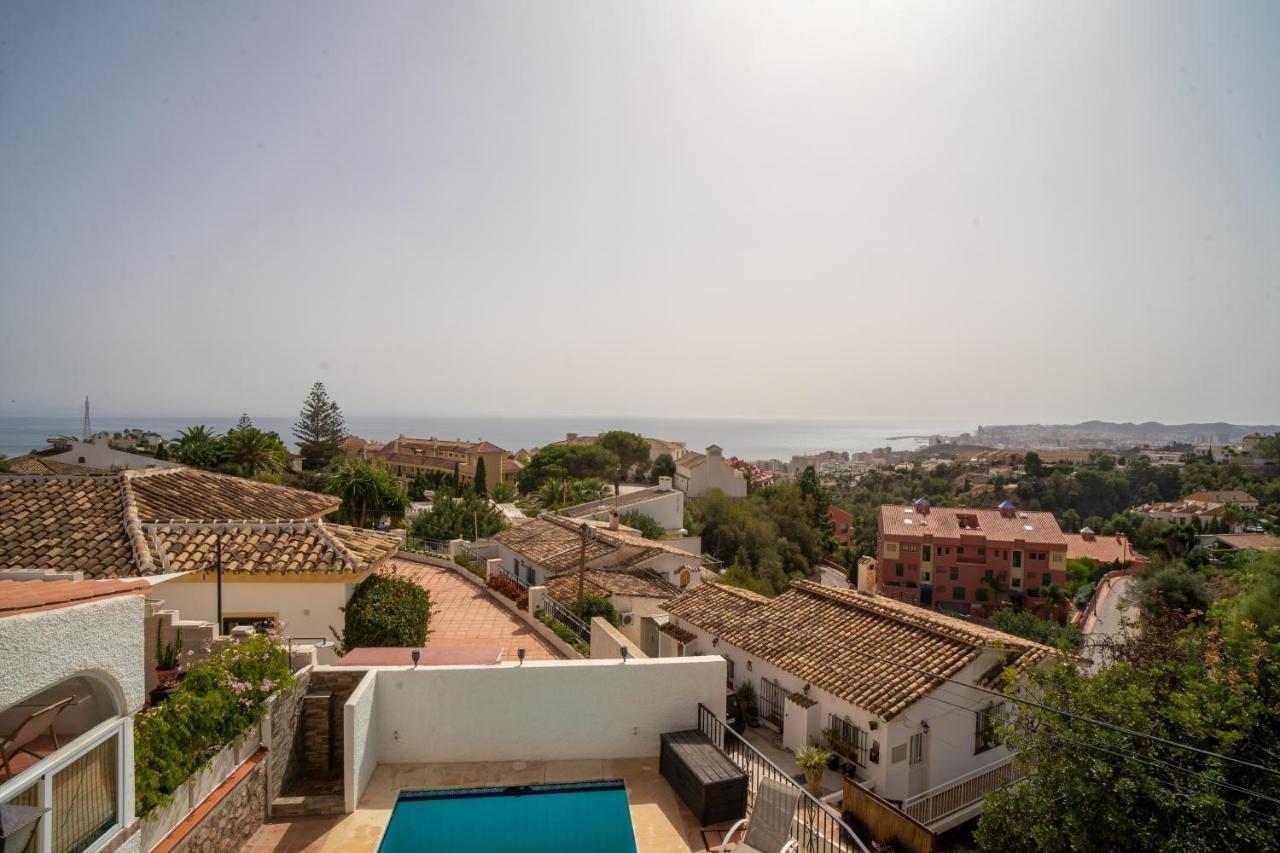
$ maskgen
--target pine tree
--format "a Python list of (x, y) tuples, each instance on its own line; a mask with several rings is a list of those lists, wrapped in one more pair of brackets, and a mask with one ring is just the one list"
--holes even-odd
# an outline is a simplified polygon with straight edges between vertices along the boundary
[(346, 436), (345, 423), (340, 409), (334, 401), (330, 400), (322, 382), (315, 382), (303, 405), (299, 418), (293, 429), (293, 435), (297, 438), (305, 469), (314, 470), (324, 469), (341, 451), (341, 445)]
[(476, 463), (474, 478), (474, 490), (479, 495), (487, 495), (486, 470), (485, 459), (481, 456)]

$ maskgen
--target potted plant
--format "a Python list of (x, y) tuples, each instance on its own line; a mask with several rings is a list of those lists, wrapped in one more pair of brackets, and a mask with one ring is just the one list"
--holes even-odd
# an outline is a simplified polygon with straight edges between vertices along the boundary
[(758, 714), (758, 708), (756, 702), (756, 695), (753, 687), (749, 682), (745, 682), (737, 688), (737, 694), (740, 706), (745, 714), (748, 724), (754, 727), (759, 725)]
[(835, 771), (839, 771), (842, 758), (835, 745), (836, 736), (834, 730), (830, 728), (822, 729), (823, 736), (829, 748), (829, 758), (827, 764), (828, 769)]
[(822, 778), (831, 754), (827, 749), (815, 744), (805, 747), (796, 754), (796, 761), (799, 767), (803, 770), (806, 782), (806, 788), (815, 796), (819, 795)]
[(179, 669), (179, 659), (181, 648), (181, 629), (176, 632), (174, 644), (167, 644), (163, 642), (161, 632), (157, 629), (156, 648), (156, 674), (161, 685), (170, 686), (176, 683)]

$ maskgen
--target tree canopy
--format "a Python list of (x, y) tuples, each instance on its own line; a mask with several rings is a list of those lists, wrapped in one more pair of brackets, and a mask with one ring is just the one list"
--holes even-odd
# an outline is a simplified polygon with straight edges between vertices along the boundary
[(349, 459), (328, 477), (325, 491), (342, 499), (341, 515), (349, 523), (363, 527), (375, 524), (385, 514), (396, 520), (403, 515), (409, 504), (409, 498), (399, 481), (391, 470), (376, 462), (356, 459)]
[(599, 444), (580, 445), (574, 444), (553, 444), (541, 449), (530, 458), (518, 476), (518, 482), (521, 492), (528, 494), (536, 491), (548, 480), (582, 479), (592, 477), (612, 482), (619, 469), (620, 462), (616, 453)]
[(492, 506), (488, 498), (466, 486), (459, 491), (447, 486), (436, 491), (431, 509), (416, 516), (410, 526), (410, 531), (415, 537), (438, 540), (449, 540), (459, 538), (470, 540), (492, 536), (507, 526), (503, 515)]
[(636, 433), (618, 430), (603, 432), (597, 439), (597, 444), (613, 452), (619, 458), (619, 471), (624, 474), (634, 469), (638, 477), (642, 476), (650, 466), (650, 447), (643, 437)]
[(331, 400), (323, 383), (316, 381), (304, 401), (298, 420), (293, 427), (293, 434), (298, 441), (304, 468), (310, 470), (322, 470), (341, 453), (342, 444), (347, 435), (344, 418), (336, 402)]
[(1253, 559), (1246, 572), (1245, 590), (1257, 591), (1258, 601), (1242, 604), (1244, 594), (1216, 603), (1202, 622), (1190, 622), (1176, 610), (1148, 618), (1104, 653), (1110, 665), (1088, 676), (1066, 659), (1028, 674), (1028, 683), (1045, 707), (1071, 709), (1080, 719), (1025, 705), (1017, 706), (1003, 730), (1027, 779), (988, 795), (975, 838), (982, 849), (996, 851), (1250, 851), (1273, 850), (1280, 833), (1280, 809), (1246, 792), (1280, 797), (1280, 776), (1092, 724), (1087, 718), (1273, 767), (1280, 750), (1276, 708), (1280, 705), (1280, 628), (1239, 621), (1244, 613), (1277, 612), (1280, 584), (1274, 585), (1275, 558)]

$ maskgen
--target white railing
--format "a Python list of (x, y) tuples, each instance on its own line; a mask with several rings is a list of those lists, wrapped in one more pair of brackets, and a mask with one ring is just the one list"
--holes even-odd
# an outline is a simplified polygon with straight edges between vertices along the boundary
[[(52, 809), (40, 820), (34, 849), (40, 853), (50, 853), (59, 847), (70, 847), (92, 853), (107, 845), (132, 818), (132, 800), (126, 797), (126, 790), (132, 788), (131, 780), (125, 779), (125, 768), (132, 766), (132, 718), (118, 717), (103, 722), (0, 785), (0, 803), (13, 801)], [(111, 780), (95, 777), (87, 790), (80, 783), (64, 787), (59, 778), (59, 773), (74, 773), (76, 763), (98, 750), (113, 747), (115, 772)], [(110, 798), (111, 823), (94, 819), (92, 828), (84, 824), (83, 815), (74, 813), (80, 800)]]
[(1022, 775), (1014, 765), (1012, 756), (977, 769), (933, 788), (907, 798), (902, 802), (901, 811), (923, 824), (931, 824), (978, 802), (988, 792), (1020, 779)]

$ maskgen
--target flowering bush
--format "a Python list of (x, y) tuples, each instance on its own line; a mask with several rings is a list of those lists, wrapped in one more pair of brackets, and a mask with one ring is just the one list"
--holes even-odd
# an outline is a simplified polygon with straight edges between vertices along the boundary
[(507, 598), (515, 602), (522, 609), (528, 609), (528, 598), (526, 593), (517, 582), (504, 575), (495, 575), (487, 579), (487, 586)]
[(174, 791), (224, 747), (234, 742), (263, 717), (269, 695), (293, 682), (286, 652), (271, 635), (258, 634), (236, 643), (225, 642), (209, 649), (209, 657), (190, 666), (176, 690), (165, 702), (141, 712), (134, 721), (135, 757), (135, 785), (138, 816), (144, 816), (169, 802)]
[(344, 609), (344, 629), (341, 634), (331, 628), (338, 642), (339, 653), (343, 654), (355, 648), (382, 647), (420, 647), (426, 644), (431, 612), (431, 602), (428, 592), (412, 580), (397, 576), (393, 571), (371, 575), (358, 585)]

